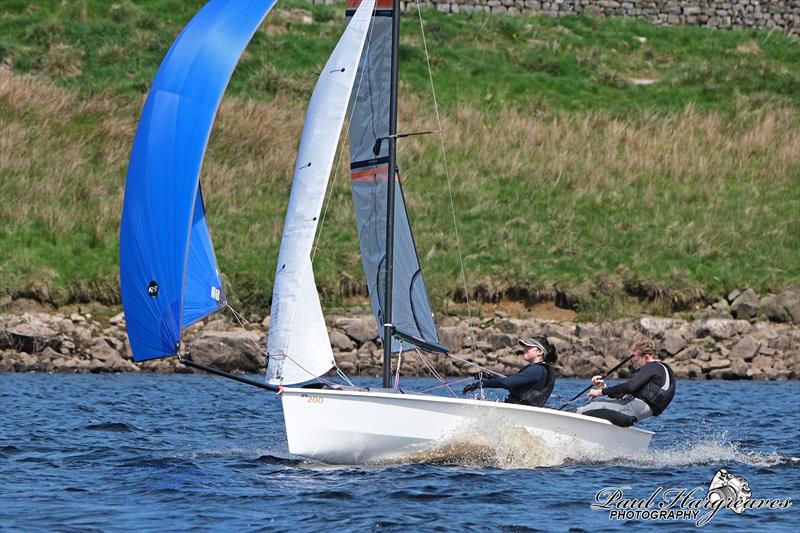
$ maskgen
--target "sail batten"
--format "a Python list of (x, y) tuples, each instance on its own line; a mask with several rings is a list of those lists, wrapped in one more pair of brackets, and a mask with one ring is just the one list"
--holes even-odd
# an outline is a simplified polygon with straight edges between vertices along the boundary
[(224, 306), (225, 296), (208, 228), (199, 181), (200, 170), (216, 112), (228, 82), (241, 54), (275, 1), (251, 2), (216, 0), (208, 3), (195, 15), (175, 40), (158, 70), (144, 106), (134, 141), (126, 180), (124, 205), (120, 231), (120, 283), (128, 333), (134, 361), (170, 356), (178, 352), (181, 333), (185, 328)]
[(351, 92), (355, 81), (358, 63), (369, 29), (374, 0), (364, 0), (352, 18), (322, 71), (309, 103), (297, 158), (278, 259), (273, 293), (268, 342), (267, 382), (291, 384), (307, 381), (325, 373), (333, 366), (333, 354), (315, 284), (311, 259), (311, 250)]

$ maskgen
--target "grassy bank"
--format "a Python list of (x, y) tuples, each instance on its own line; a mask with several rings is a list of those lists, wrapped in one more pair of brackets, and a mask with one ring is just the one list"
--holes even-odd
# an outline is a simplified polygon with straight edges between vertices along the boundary
[[(751, 286), (763, 292), (800, 284), (800, 41), (779, 34), (654, 27), (637, 20), (588, 18), (511, 18), (423, 13), (439, 103), (469, 292), (488, 300), (508, 295), (534, 299), (568, 287), (569, 301), (588, 313), (610, 312), (621, 295), (645, 299), (655, 311), (711, 300), (734, 288)], [(117, 301), (118, 233), (127, 158), (147, 88), (168, 46), (201, 3), (159, 0), (151, 2), (9, 2), (0, 9), (0, 191), (0, 292), (10, 295), (32, 295), (60, 303), (79, 300)], [(317, 74), (341, 32), (341, 7), (312, 6), (297, 0), (279, 4), (256, 35), (236, 71), (216, 122), (202, 173), (212, 233), (234, 304), (261, 311), (267, 306), (302, 119)], [(437, 137), (420, 137), (402, 142), (400, 154), (412, 220), (435, 309), (451, 309), (463, 293), (447, 185)], [(327, 304), (339, 304), (364, 295), (346, 167), (338, 165), (315, 262), (318, 282)], [(418, 19), (410, 14), (403, 17), (401, 131), (434, 130), (436, 125)]]

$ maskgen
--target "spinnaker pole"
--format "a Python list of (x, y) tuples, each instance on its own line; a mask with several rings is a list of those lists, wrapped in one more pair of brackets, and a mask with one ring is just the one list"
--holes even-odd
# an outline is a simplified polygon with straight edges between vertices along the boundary
[(391, 384), (392, 340), (394, 329), (392, 322), (392, 295), (393, 273), (394, 237), (394, 212), (396, 161), (396, 147), (398, 96), (398, 52), (399, 42), (400, 0), (393, 0), (390, 94), (390, 102), (388, 152), (389, 158), (387, 176), (386, 244), (385, 265), (385, 284), (383, 337), (384, 347), (383, 372), (383, 388), (389, 388)]

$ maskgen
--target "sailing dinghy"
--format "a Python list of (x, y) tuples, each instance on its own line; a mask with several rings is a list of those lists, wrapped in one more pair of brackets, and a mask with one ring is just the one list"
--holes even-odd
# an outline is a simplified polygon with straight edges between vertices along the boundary
[[(321, 73), (309, 104), (301, 138), (275, 276), (265, 383), (227, 373), (192, 361), (181, 352), (180, 337), (185, 328), (225, 306), (225, 297), (205, 216), (198, 176), (214, 116), (237, 60), (275, 1), (247, 2), (209, 1), (178, 36), (157, 72), (137, 129), (128, 172), (120, 237), (121, 283), (124, 310), (134, 362), (177, 355), (186, 365), (280, 393), (290, 453), (334, 464), (359, 464), (401, 460), (431, 452), (443, 443), (456, 444), (460, 438), (471, 439), (471, 427), (488, 426), (524, 430), (539, 443), (575, 459), (606, 459), (647, 449), (653, 433), (636, 428), (620, 428), (604, 420), (550, 409), (404, 391), (392, 386), (391, 374), (405, 352), (449, 354), (439, 341), (406, 209), (396, 159), (397, 115), (399, 0), (347, 0), (347, 27)], [(363, 264), (373, 311), (384, 348), (383, 388), (374, 390), (332, 383), (323, 377), (336, 365), (314, 279), (311, 252), (341, 130), (348, 110), (351, 180)], [(317, 379), (323, 387), (293, 386)]]

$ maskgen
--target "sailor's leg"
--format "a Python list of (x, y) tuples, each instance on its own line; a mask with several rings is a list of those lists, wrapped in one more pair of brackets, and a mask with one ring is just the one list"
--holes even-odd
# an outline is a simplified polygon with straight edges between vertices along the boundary
[(606, 419), (619, 426), (627, 427), (652, 415), (650, 407), (642, 400), (629, 396), (622, 399), (607, 399), (593, 402), (579, 409), (577, 412), (586, 415)]
[(625, 399), (604, 398), (600, 400), (595, 400), (577, 409), (576, 412), (580, 414), (586, 414), (587, 411), (602, 409), (620, 410), (627, 403)]
[(653, 415), (652, 410), (648, 404), (639, 398), (633, 398), (625, 407), (625, 414), (635, 417), (637, 422), (639, 422)]

